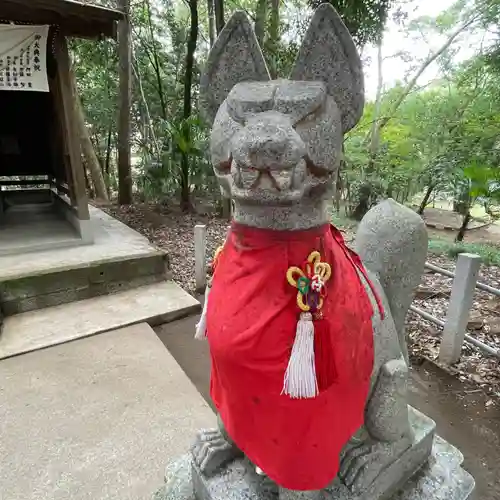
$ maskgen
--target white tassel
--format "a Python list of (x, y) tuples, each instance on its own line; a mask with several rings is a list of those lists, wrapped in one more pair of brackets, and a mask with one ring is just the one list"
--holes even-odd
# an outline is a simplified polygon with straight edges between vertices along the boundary
[(292, 398), (312, 398), (318, 395), (318, 389), (315, 366), (314, 343), (314, 327), (312, 315), (309, 313), (301, 313), (297, 326), (296, 335), (287, 369), (285, 374), (282, 394), (288, 395)]
[(207, 284), (205, 291), (204, 304), (201, 316), (199, 321), (196, 326), (195, 339), (200, 340), (205, 340), (206, 338), (207, 318), (208, 300), (211, 287)]

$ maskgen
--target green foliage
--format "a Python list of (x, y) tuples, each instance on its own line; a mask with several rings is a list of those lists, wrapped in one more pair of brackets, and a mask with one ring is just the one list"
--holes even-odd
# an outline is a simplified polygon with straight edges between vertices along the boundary
[[(207, 2), (199, 2), (199, 39), (192, 78), (193, 116), (187, 122), (183, 120), (183, 94), (187, 40), (190, 20), (188, 4), (174, 0), (132, 0), (130, 7), (132, 34), (132, 61), (133, 89), (131, 113), (133, 166), (132, 174), (136, 196), (141, 199), (163, 201), (179, 194), (182, 176), (180, 165), (182, 153), (187, 154), (189, 159), (189, 184), (191, 193), (201, 192), (218, 195), (219, 190), (208, 159), (208, 126), (199, 116), (198, 95), (200, 70), (208, 53), (209, 47)], [(78, 89), (93, 143), (111, 191), (115, 191), (117, 186), (116, 162), (117, 136), (118, 64), (116, 41), (93, 42), (78, 40), (71, 44)], [(271, 69), (283, 78), (290, 73), (309, 21), (310, 10), (305, 0), (291, 0), (281, 3), (278, 17), (271, 0), (267, 2), (263, 47), (265, 56)], [(342, 15), (360, 45), (375, 40), (382, 30), (391, 0), (358, 0), (354, 2), (333, 1), (334, 5)], [(254, 20), (258, 1), (241, 0), (224, 5), (226, 20), (235, 9), (245, 9)]]
[[(346, 138), (341, 174), (342, 193), (346, 207), (354, 207), (368, 185), (370, 192), (368, 206), (388, 195), (403, 203), (430, 186), (437, 195), (449, 194), (469, 207), (475, 200), (483, 203), (489, 214), (492, 206), (500, 203), (500, 53), (495, 33), (489, 46), (479, 48), (475, 56), (459, 65), (455, 61), (456, 45), (445, 51), (438, 60), (444, 77), (429, 87), (411, 92), (383, 127), (376, 141), (371, 140), (372, 125), (387, 117), (403, 94), (405, 85), (399, 84), (383, 91), (379, 108), (369, 101), (359, 125)], [(139, 0), (131, 2), (133, 53), (132, 141), (134, 186), (138, 198), (163, 201), (178, 195), (183, 175), (180, 168), (182, 154), (188, 154), (189, 192), (219, 196), (219, 190), (209, 162), (209, 128), (200, 117), (198, 100), (200, 72), (209, 50), (207, 2), (199, 2), (199, 40), (192, 77), (193, 117), (183, 120), (183, 95), (186, 49), (189, 24), (189, 10), (186, 4), (177, 0)], [(117, 47), (114, 41), (91, 42), (79, 40), (71, 45), (78, 88), (94, 146), (111, 190), (116, 189), (116, 173), (118, 68)], [(289, 74), (309, 22), (309, 15), (323, 0), (289, 0), (280, 3), (279, 18), (269, 9), (277, 3), (266, 0), (263, 40), (264, 54), (272, 70), (283, 78)], [(359, 47), (379, 41), (389, 15), (401, 17), (400, 2), (393, 0), (329, 0), (341, 15)], [(446, 34), (470, 19), (475, 32), (500, 24), (500, 0), (458, 0), (452, 7), (434, 19), (422, 18), (407, 27), (413, 33)], [(262, 1), (239, 0), (224, 5), (226, 20), (237, 7), (246, 10), (255, 21)], [(403, 60), (421, 64), (416, 55), (402, 54)]]
[(115, 43), (107, 40), (100, 43), (81, 41), (72, 41), (70, 46), (73, 54), (73, 68), (77, 80), (79, 93), (86, 113), (87, 120), (90, 125), (89, 129), (96, 153), (105, 169), (107, 165), (107, 158), (116, 145), (117, 115), (115, 111), (118, 97), (118, 75), (117, 71), (118, 57)]
[[(389, 11), (392, 5), (396, 3), (392, 0), (328, 0), (336, 8), (353, 37), (358, 46), (362, 47), (368, 43), (376, 43), (384, 30)], [(325, 0), (309, 0), (308, 3), (314, 9), (323, 3)]]
[[(409, 94), (382, 130), (376, 150), (371, 152), (370, 128), (377, 119), (373, 102), (368, 104), (360, 124), (345, 141), (347, 167), (342, 174), (345, 181), (351, 188), (347, 195), (349, 205), (356, 206), (356, 198), (364, 195), (355, 187), (370, 188), (370, 205), (384, 197), (391, 196), (403, 202), (429, 187), (436, 194), (450, 194), (464, 206), (464, 215), (476, 200), (484, 204), (489, 214), (491, 206), (500, 202), (500, 151), (498, 138), (500, 127), (500, 89), (498, 83), (500, 74), (497, 69), (486, 63), (483, 53), (459, 65), (448, 66), (445, 78), (424, 89)], [(401, 95), (402, 86), (397, 85), (383, 93), (379, 117), (387, 115)]]
[[(196, 112), (188, 121), (183, 121), (183, 90), (185, 74), (185, 59), (188, 24), (182, 16), (182, 9), (169, 0), (131, 2), (133, 91), (131, 112), (133, 165), (132, 172), (137, 198), (153, 201), (162, 201), (178, 195), (181, 183), (181, 156), (183, 152), (189, 155), (189, 173), (192, 193), (197, 186), (215, 190), (216, 182), (206, 154), (208, 147), (208, 128)], [(79, 40), (71, 45), (77, 83), (96, 152), (108, 174), (108, 183), (112, 189), (116, 188), (116, 146), (118, 83), (118, 63), (116, 42), (110, 41), (98, 43)], [(197, 109), (197, 102), (200, 70), (196, 63), (193, 73), (193, 105)], [(187, 143), (183, 132), (187, 128), (190, 139)]]

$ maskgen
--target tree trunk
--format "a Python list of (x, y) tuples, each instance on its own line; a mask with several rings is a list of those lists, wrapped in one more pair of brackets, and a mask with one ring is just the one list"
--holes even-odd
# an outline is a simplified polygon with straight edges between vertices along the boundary
[[(335, 209), (337, 214), (340, 214), (341, 197), (342, 193), (343, 186), (342, 185), (342, 179), (340, 173), (340, 169), (337, 177), (335, 195)], [(341, 163), (341, 165), (343, 161), (342, 159)]]
[(106, 149), (105, 165), (104, 165), (106, 177), (106, 182), (108, 197), (109, 198), (111, 192), (110, 179), (111, 179), (110, 174), (110, 169), (112, 149), (112, 124), (110, 124), (107, 140)]
[[(192, 88), (194, 60), (194, 54), (196, 49), (198, 34), (198, 17), (197, 0), (189, 0), (190, 16), (190, 29), (187, 47), (184, 85), (183, 128), (182, 126), (185, 144), (190, 144), (190, 129), (188, 121), (192, 111)], [(181, 164), (181, 206), (182, 210), (189, 210), (192, 208), (190, 196), (189, 177), (189, 159), (186, 151), (182, 151)]]
[(359, 199), (358, 203), (353, 212), (352, 216), (355, 220), (360, 221), (368, 211), (370, 209), (372, 192), (370, 184), (365, 184), (360, 187), (359, 194)]
[(268, 50), (269, 70), (271, 77), (274, 81), (278, 76), (278, 46), (280, 39), (280, 0), (271, 0), (271, 10), (269, 14), (269, 37), (267, 46)]
[(382, 102), (383, 78), (383, 55), (382, 51), (383, 39), (383, 35), (380, 35), (377, 45), (377, 61), (378, 75), (376, 97), (374, 113), (371, 130), (370, 155), (372, 160), (379, 151), (380, 143), (380, 133), (381, 131), (378, 126), (378, 121), (380, 114)]
[(85, 121), (84, 112), (77, 88), (75, 74), (71, 68), (72, 93), (75, 101), (75, 113), (77, 121), (77, 129), (80, 137), (81, 149), (86, 165), (89, 169), (96, 198), (104, 201), (108, 201), (108, 195), (100, 163), (93, 146)]
[(432, 193), (436, 185), (430, 184), (428, 187), (423, 199), (417, 211), (418, 214), (422, 216), (424, 213), (425, 209), (427, 206)]
[(119, 111), (118, 134), (118, 200), (119, 204), (124, 205), (131, 204), (133, 200), (132, 189), (131, 160), (130, 144), (131, 134), (130, 118), (131, 98), (131, 50), (130, 35), (129, 12), (129, 0), (121, 0), (121, 9), (126, 15), (125, 19), (119, 22), (119, 86), (120, 98)]
[(470, 208), (470, 183), (460, 185), (459, 186), (453, 201), (453, 211), (465, 217), (468, 212), (469, 212)]
[[(132, 65), (132, 70), (136, 79), (140, 95), (142, 100), (145, 118), (144, 123), (144, 139), (147, 140), (151, 137), (154, 147), (157, 161), (161, 162), (161, 147), (154, 131), (154, 126), (149, 109), (148, 102), (145, 95), (138, 66), (137, 66), (133, 52), (132, 53), (133, 62)], [(165, 121), (167, 117), (166, 109), (162, 109), (162, 116)], [(160, 96), (164, 94), (159, 94), (161, 103), (162, 101)]]
[(263, 48), (265, 39), (265, 33), (267, 14), (268, 0), (258, 0), (257, 2), (255, 14), (255, 34), (261, 48)]
[[(158, 95), (160, 100), (162, 115), (162, 117), (165, 121), (167, 118), (167, 106), (166, 101), (163, 90), (163, 79), (160, 70), (160, 64), (158, 56), (157, 47), (155, 41), (154, 31), (153, 24), (150, 0), (146, 1), (148, 19), (148, 23), (151, 40), (152, 54), (152, 60), (151, 60), (156, 80)], [(121, 0), (124, 1), (131, 1), (129, 0)]]
[[(219, 35), (225, 24), (224, 15), (224, 0), (213, 0), (214, 4), (215, 18), (217, 35)], [(221, 197), (222, 215), (224, 218), (231, 219), (232, 213), (232, 204), (231, 199), (226, 197), (222, 195), (222, 189), (221, 192)]]
[(269, 68), (270, 75), (272, 79), (278, 79), (278, 47), (280, 36), (279, 30), (280, 26), (280, 0), (271, 0), (270, 11), (268, 50), (268, 60), (270, 61)]
[(370, 201), (372, 194), (371, 177), (375, 169), (376, 157), (379, 151), (380, 145), (380, 135), (381, 131), (377, 123), (380, 114), (382, 101), (383, 79), (383, 58), (382, 51), (383, 37), (381, 34), (377, 44), (378, 76), (377, 89), (374, 114), (371, 130), (369, 158), (365, 174), (367, 178), (360, 190), (360, 197), (357, 205), (354, 211), (354, 216), (356, 220), (361, 220), (370, 207)]
[(215, 20), (217, 35), (219, 35), (223, 28), (225, 24), (224, 15), (224, 1), (222, 0), (214, 0), (214, 4)]
[(214, 45), (216, 37), (215, 25), (214, 8), (214, 0), (207, 0), (208, 27), (209, 31), (209, 35), (210, 47)]
[(467, 203), (463, 201), (456, 201), (456, 199), (453, 203), (453, 211), (463, 216), (467, 214), (468, 207), (467, 209)]
[(471, 219), (471, 214), (469, 208), (464, 215), (462, 225), (456, 237), (456, 242), (462, 242), (463, 240), (468, 227), (468, 225)]
[(106, 185), (99, 160), (98, 159), (91, 141), (85, 121), (82, 106), (79, 97), (75, 94), (76, 104), (76, 111), (80, 136), (82, 152), (87, 166), (90, 171), (90, 174), (95, 193), (97, 199), (104, 201), (109, 201)]
[(344, 213), (346, 217), (351, 216), (352, 216), (351, 209), (352, 202), (351, 197), (351, 192), (349, 180), (346, 177), (345, 186), (345, 197), (344, 201), (346, 202), (344, 206)]
[(84, 172), (86, 188), (90, 199), (94, 199), (95, 198), (94, 191), (93, 192), (92, 186), (89, 180), (88, 172), (85, 163), (83, 164), (84, 168)]

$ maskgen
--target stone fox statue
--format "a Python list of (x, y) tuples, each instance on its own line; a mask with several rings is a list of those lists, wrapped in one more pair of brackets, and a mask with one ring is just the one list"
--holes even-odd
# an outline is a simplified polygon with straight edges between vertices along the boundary
[(352, 493), (361, 492), (413, 445), (406, 395), (408, 366), (403, 322), (424, 267), (428, 237), (420, 216), (389, 199), (371, 210), (359, 225), (355, 253), (346, 246), (339, 231), (330, 225), (329, 207), (342, 153), (343, 135), (358, 123), (364, 107), (364, 85), (360, 56), (342, 20), (328, 3), (316, 10), (289, 80), (271, 80), (261, 51), (245, 13), (235, 12), (212, 48), (201, 84), (201, 95), (207, 117), (212, 122), (211, 155), (215, 173), (226, 195), (234, 200), (234, 220), (226, 242), (216, 260), (214, 275), (198, 334), (208, 338), (212, 360), (211, 394), (219, 414), (219, 429), (200, 433), (192, 450), (194, 464), (206, 477), (217, 473), (229, 462), (243, 455), (262, 473), (278, 485), (280, 499), (324, 498), (332, 481), (341, 481)]

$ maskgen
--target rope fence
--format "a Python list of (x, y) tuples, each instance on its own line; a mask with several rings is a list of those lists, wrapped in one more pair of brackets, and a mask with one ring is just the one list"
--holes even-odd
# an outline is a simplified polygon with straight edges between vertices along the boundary
[(436, 317), (424, 310), (413, 305), (409, 308), (412, 312), (443, 329), (443, 334), (439, 351), (439, 359), (446, 364), (453, 364), (459, 361), (464, 342), (474, 345), (486, 354), (500, 358), (500, 350), (477, 339), (467, 333), (467, 327), (474, 294), (477, 289), (496, 296), (500, 296), (500, 289), (495, 288), (477, 281), (482, 258), (475, 254), (463, 253), (458, 256), (456, 268), (454, 272), (442, 268), (427, 262), (425, 267), (435, 273), (443, 275), (453, 279), (452, 289), (446, 317), (444, 321)]

